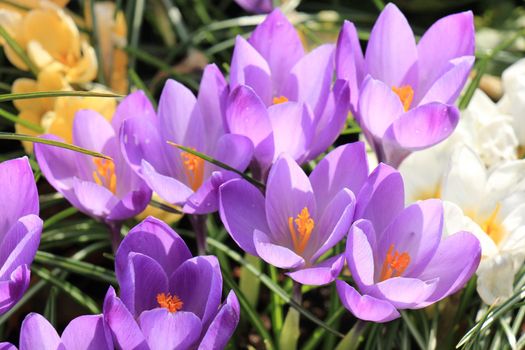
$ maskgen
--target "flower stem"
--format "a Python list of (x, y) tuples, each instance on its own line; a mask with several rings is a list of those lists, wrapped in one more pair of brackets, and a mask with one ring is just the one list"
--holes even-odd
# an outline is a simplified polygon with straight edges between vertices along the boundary
[(302, 303), (302, 294), (301, 289), (302, 285), (299, 283), (295, 281), (294, 280), (293, 285), (292, 296), (293, 300), (297, 302), (300, 306)]
[(206, 216), (202, 215), (190, 215), (190, 219), (196, 238), (198, 254), (201, 255), (205, 255), (207, 250), (207, 245), (206, 241), (207, 235), (206, 220)]
[(116, 254), (116, 252), (120, 244), (122, 239), (121, 233), (122, 222), (108, 221), (106, 224), (110, 232), (111, 236), (112, 249), (114, 254)]

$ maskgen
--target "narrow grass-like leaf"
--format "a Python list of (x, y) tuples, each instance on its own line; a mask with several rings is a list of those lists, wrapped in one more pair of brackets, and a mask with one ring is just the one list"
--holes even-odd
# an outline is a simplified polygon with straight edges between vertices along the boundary
[(43, 229), (46, 229), (67, 218), (79, 212), (78, 211), (75, 207), (68, 207), (62, 211), (52, 216), (46, 220), (45, 221), (43, 225)]
[(188, 147), (183, 146), (169, 141), (167, 143), (184, 151), (191, 154), (196, 156), (206, 161), (226, 170), (231, 171), (237, 174), (252, 184), (261, 189), (265, 189), (265, 185), (249, 176), (238, 170), (228, 165), (205, 154), (197, 151)]
[(33, 264), (30, 269), (37, 275), (44, 280), (55, 286), (60, 290), (67, 294), (80, 305), (84, 307), (92, 313), (97, 314), (101, 312), (99, 307), (95, 301), (90, 297), (84, 293), (77, 287), (69, 282), (61, 280), (52, 274), (51, 271)]
[(176, 207), (162, 203), (153, 199), (150, 201), (150, 205), (154, 207), (170, 213), (181, 215), (185, 214), (180, 210), (179, 211)]
[(25, 51), (11, 36), (3, 26), (0, 26), (0, 36), (2, 36), (5, 41), (9, 46), (19, 57), (29, 69), (35, 77), (38, 73), (38, 68), (31, 60), (27, 55)]
[(414, 323), (410, 316), (404, 311), (400, 311), (401, 315), (408, 328), (408, 329), (418, 345), (420, 349), (425, 350), (426, 350), (425, 342), (423, 337), (419, 332), (417, 327)]
[[(283, 325), (283, 317), (282, 304), (281, 300), (277, 294), (273, 293), (271, 295), (271, 309), (272, 329), (275, 337), (277, 338), (281, 332)], [(278, 286), (278, 273), (277, 268), (269, 264), (268, 267), (272, 281)], [(243, 271), (247, 271), (245, 268)]]
[[(91, 40), (93, 48), (94, 48), (97, 60), (99, 63), (103, 62), (103, 58), (101, 49), (97, 23), (97, 15), (95, 11), (95, 0), (85, 0), (88, 1), (88, 8), (90, 12), (91, 18)], [(97, 78), (100, 83), (107, 86), (106, 80), (104, 74), (104, 70), (101, 66), (97, 71)]]
[[(306, 342), (302, 348), (302, 350), (315, 350), (326, 334), (327, 332), (325, 328), (317, 328), (313, 333), (309, 340)], [(328, 326), (333, 327), (340, 318), (347, 310), (342, 306), (338, 309), (332, 314), (330, 318), (328, 318), (325, 322)]]
[(73, 96), (86, 97), (116, 98), (121, 98), (125, 96), (118, 94), (101, 92), (85, 91), (37, 91), (39, 92), (16, 93), (4, 94), (0, 94), (0, 102), (10, 101), (24, 99), (33, 99), (51, 97)]
[(359, 319), (351, 329), (339, 343), (335, 349), (336, 350), (354, 350), (358, 348), (362, 340), (361, 338), (361, 334), (364, 330), (366, 328), (366, 324)]
[[(259, 298), (260, 282), (258, 278), (256, 277), (245, 268), (241, 267), (240, 275), (239, 280), (239, 287), (252, 307), (256, 309)], [(260, 269), (262, 265), (262, 260), (255, 256), (245, 253), (244, 259), (257, 268)], [(272, 326), (276, 326), (274, 322), (272, 322)]]
[(50, 288), (49, 293), (44, 311), (44, 317), (54, 326), (56, 326), (56, 313), (57, 309), (56, 300), (58, 295), (58, 291), (57, 287), (52, 287)]
[(279, 339), (279, 349), (293, 350), (297, 349), (297, 345), (300, 334), (299, 324), (300, 320), (300, 314), (296, 309), (290, 308), (286, 316)]
[(0, 116), (12, 122), (23, 126), (35, 132), (40, 134), (44, 133), (44, 129), (40, 126), (32, 123), (27, 120), (19, 118), (19, 117), (3, 109), (0, 109)]
[[(131, 22), (131, 27), (130, 38), (129, 42), (131, 47), (136, 48), (138, 47), (140, 36), (140, 31), (144, 15), (145, 4), (145, 0), (134, 0), (133, 15)], [(132, 56), (129, 60), (129, 66), (131, 69), (135, 69), (136, 59)]]
[(68, 144), (66, 143), (33, 136), (22, 134), (10, 133), (4, 132), (0, 132), (0, 139), (9, 140), (27, 141), (35, 143), (40, 143), (57, 147), (66, 149), (85, 154), (95, 157), (107, 159), (112, 161), (111, 157), (104, 155), (100, 153), (88, 150), (75, 145)]
[(128, 71), (128, 75), (133, 85), (144, 92), (148, 98), (155, 110), (157, 109), (157, 104), (151, 93), (135, 70), (130, 68)]

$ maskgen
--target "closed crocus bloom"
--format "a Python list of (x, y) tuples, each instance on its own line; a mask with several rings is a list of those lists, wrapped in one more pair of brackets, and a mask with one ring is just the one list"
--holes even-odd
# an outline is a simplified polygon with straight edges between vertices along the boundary
[(339, 36), (336, 53), (337, 78), (348, 80), (352, 92), (351, 101), (351, 108), (365, 135), (377, 154), (379, 160), (397, 167), (402, 160), (411, 152), (429, 147), (442, 141), (452, 133), (458, 121), (459, 112), (453, 105), (465, 83), (474, 61), (474, 31), (473, 16), (471, 12), (465, 12), (444, 17), (432, 25), (417, 44), (412, 31), (405, 17), (394, 4), (388, 4), (380, 15), (372, 30), (365, 55), (361, 51), (356, 29), (352, 23), (345, 22)]
[[(49, 69), (61, 72), (69, 83), (81, 83), (90, 82), (96, 77), (97, 69), (97, 62), (95, 52), (86, 39), (82, 38), (77, 27), (70, 16), (65, 13), (61, 8), (51, 3), (45, 3), (42, 7), (33, 9), (22, 15), (7, 10), (0, 17), (0, 22), (23, 49), (27, 52), (28, 56), (38, 69)], [(4, 44), (6, 55), (12, 64), (23, 70), (28, 70), (27, 66), (9, 46)]]
[(121, 292), (119, 298), (111, 287), (107, 293), (104, 304), (104, 316), (111, 330), (116, 347), (123, 349), (223, 349), (238, 325), (240, 308), (235, 294), (230, 292), (225, 302), (221, 304), (222, 286), (222, 277), (218, 260), (213, 256), (201, 256), (193, 257), (181, 237), (162, 221), (150, 217), (132, 229), (122, 242), (117, 252), (115, 260), (115, 269)]
[[(35, 145), (35, 153), (41, 169), (48, 182), (73, 205), (86, 214), (108, 223), (121, 221), (130, 218), (144, 210), (151, 197), (151, 192), (147, 186), (132, 170), (125, 161), (120, 150), (117, 133), (120, 125), (117, 110), (113, 125), (96, 112), (88, 110), (77, 111), (73, 127), (73, 143), (81, 147), (107, 155), (112, 160), (96, 158), (61, 148), (40, 144)], [(118, 109), (125, 109), (130, 100), (124, 100)], [(63, 140), (53, 135), (45, 135), (48, 139)]]
[(33, 260), (40, 241), (40, 237), (43, 225), (42, 220), (38, 217), (39, 209), (38, 194), (32, 171), (27, 158), (24, 157), (0, 163), (0, 314), (5, 313), (18, 302), (28, 288), (30, 280), (30, 265)]
[[(42, 315), (35, 313), (30, 313), (25, 318), (22, 324), (20, 333), (19, 350), (32, 350), (36, 349), (47, 350), (88, 350), (92, 349), (109, 350), (114, 349), (110, 331), (104, 320), (103, 315), (87, 315), (78, 317), (72, 320), (64, 330), (60, 337), (54, 327)], [(0, 349), (5, 350), (16, 350), (16, 347), (8, 343), (0, 343)]]
[(355, 196), (367, 178), (368, 170), (363, 143), (356, 143), (339, 147), (326, 156), (308, 177), (294, 160), (288, 155), (283, 154), (272, 167), (269, 173), (265, 196), (256, 188), (244, 180), (236, 179), (223, 184), (220, 189), (220, 215), (226, 229), (241, 248), (248, 253), (260, 257), (268, 263), (280, 268), (293, 270), (287, 274), (298, 283), (313, 285), (321, 285), (333, 281), (338, 275), (343, 267), (344, 259), (341, 254), (323, 260), (325, 254), (345, 236), (354, 216)]
[(231, 90), (226, 113), (227, 125), (230, 132), (248, 136), (254, 144), (257, 170), (264, 174), (271, 164), (284, 151), (300, 163), (313, 159), (323, 152), (338, 136), (346, 120), (350, 95), (348, 84), (341, 80), (332, 85), (334, 70), (334, 46), (329, 44), (320, 46), (306, 55), (302, 43), (295, 28), (279, 10), (274, 10), (254, 31), (248, 41), (238, 35), (236, 41), (230, 71), (230, 84)]
[(273, 10), (273, 0), (235, 0), (235, 2), (245, 10), (249, 12), (256, 13), (267, 13)]
[(162, 199), (171, 204), (182, 205), (185, 212), (193, 214), (202, 214), (217, 211), (217, 196), (218, 186), (227, 180), (237, 175), (222, 169), (190, 153), (181, 151), (167, 142), (179, 144), (209, 155), (243, 172), (251, 161), (253, 150), (252, 142), (245, 136), (226, 133), (223, 126), (222, 108), (227, 89), (224, 79), (215, 65), (210, 65), (205, 68), (198, 97), (194, 96), (191, 91), (176, 81), (168, 80), (162, 93), (157, 114), (144, 95), (131, 95), (137, 106), (124, 122), (121, 132), (122, 149), (127, 160), (132, 167)]
[[(339, 296), (344, 306), (360, 319), (376, 322), (387, 322), (400, 316), (398, 309), (413, 309), (422, 308), (442, 299), (460, 289), (474, 273), (480, 261), (481, 249), (478, 239), (469, 232), (458, 232), (443, 239), (443, 207), (440, 200), (433, 199), (417, 202), (405, 208), (399, 206), (403, 201), (403, 184), (400, 174), (386, 165), (380, 164), (374, 171), (358, 196), (356, 215), (363, 218), (353, 223), (348, 236), (345, 256), (356, 288), (339, 279), (336, 283)], [(366, 208), (360, 212), (359, 206)], [(390, 196), (384, 196), (388, 190)], [(384, 218), (392, 218), (388, 222)]]

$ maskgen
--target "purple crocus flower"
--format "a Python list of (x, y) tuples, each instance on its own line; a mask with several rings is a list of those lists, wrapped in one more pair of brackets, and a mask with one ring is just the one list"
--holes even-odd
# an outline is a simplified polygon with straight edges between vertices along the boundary
[(322, 160), (308, 178), (299, 166), (289, 155), (283, 154), (272, 167), (269, 173), (265, 196), (256, 188), (247, 182), (239, 179), (229, 181), (220, 187), (220, 216), (227, 230), (239, 246), (248, 253), (257, 256), (276, 267), (293, 270), (287, 274), (296, 281), (303, 284), (318, 285), (329, 283), (337, 277), (343, 266), (344, 260), (343, 255), (337, 255), (324, 260), (320, 259), (346, 235), (353, 218), (355, 206), (355, 195), (367, 179), (368, 167), (363, 143), (355, 143), (338, 147)]
[[(48, 350), (67, 350), (86, 349), (109, 350), (114, 349), (110, 331), (104, 320), (103, 315), (86, 315), (78, 317), (72, 320), (64, 330), (61, 337), (58, 334), (52, 325), (42, 316), (36, 313), (31, 313), (25, 317), (21, 327), (19, 350), (31, 350), (35, 349)], [(8, 343), (0, 343), (0, 349), (7, 350), (16, 350), (16, 347)]]
[(129, 164), (147, 183), (149, 187), (163, 199), (172, 204), (183, 205), (184, 212), (194, 214), (205, 214), (217, 210), (217, 187), (225, 181), (235, 176), (233, 172), (228, 172), (189, 153), (181, 151), (167, 142), (171, 142), (195, 149), (225, 163), (243, 172), (251, 161), (254, 146), (246, 136), (226, 134), (223, 125), (223, 108), (228, 89), (223, 76), (215, 65), (207, 65), (201, 83), (197, 99), (190, 90), (174, 80), (168, 80), (162, 92), (157, 114), (145, 99), (142, 104), (145, 110), (138, 110), (124, 121), (121, 132), (121, 141), (122, 149)]
[[(84, 213), (107, 223), (115, 223), (132, 217), (143, 211), (151, 199), (151, 191), (145, 183), (133, 171), (124, 159), (119, 146), (118, 131), (124, 115), (130, 109), (135, 108), (135, 94), (123, 100), (116, 110), (112, 125), (96, 112), (88, 110), (82, 110), (76, 113), (73, 128), (73, 141), (75, 145), (104, 154), (112, 158), (112, 160), (96, 158), (61, 148), (40, 144), (35, 144), (35, 153), (42, 172), (50, 184), (59, 192), (74, 206)], [(61, 141), (58, 137), (51, 135), (45, 135), (46, 138)]]
[(16, 304), (28, 288), (30, 280), (30, 271), (29, 267), (33, 260), (39, 244), (43, 225), (42, 220), (38, 217), (39, 209), (38, 193), (31, 168), (27, 157), (0, 162), (0, 314), (4, 313)]
[(457, 291), (467, 282), (476, 270), (481, 256), (480, 243), (474, 235), (468, 232), (458, 232), (443, 239), (443, 208), (440, 200), (433, 199), (417, 202), (403, 209), (404, 192), (401, 175), (394, 169), (381, 163), (370, 176), (357, 197), (356, 217), (362, 218), (352, 224), (347, 240), (346, 259), (357, 290), (342, 280), (336, 281), (339, 296), (344, 306), (360, 319), (377, 322), (387, 322), (400, 316), (398, 309), (416, 309), (425, 307)]
[(266, 13), (270, 12), (273, 8), (273, 0), (235, 0), (236, 3), (245, 10), (249, 12), (256, 13)]
[(116, 345), (123, 349), (223, 349), (238, 325), (240, 308), (234, 292), (230, 292), (225, 302), (221, 305), (222, 279), (219, 263), (214, 256), (201, 256), (193, 257), (183, 240), (168, 225), (157, 219), (150, 217), (132, 229), (122, 242), (116, 254), (115, 269), (121, 292), (119, 299), (112, 288), (108, 290), (104, 304), (104, 316), (110, 327)]
[(351, 99), (351, 108), (368, 141), (374, 149), (380, 161), (390, 164), (396, 167), (410, 152), (420, 150), (441, 142), (452, 133), (459, 119), (459, 112), (453, 105), (464, 85), (474, 62), (474, 51), (475, 47), (473, 15), (470, 11), (447, 16), (434, 23), (417, 44), (412, 31), (405, 17), (394, 4), (388, 4), (381, 13), (372, 30), (365, 55), (362, 53), (355, 27), (351, 22), (345, 21), (339, 36), (336, 52), (336, 69), (338, 78), (348, 80), (352, 92)]
[(255, 29), (248, 41), (240, 36), (237, 37), (231, 64), (230, 75), (231, 93), (228, 100), (226, 112), (226, 122), (230, 132), (248, 136), (255, 146), (254, 159), (255, 157), (254, 171), (260, 172), (262, 179), (271, 164), (283, 152), (290, 154), (297, 162), (301, 163), (313, 159), (323, 152), (338, 136), (345, 123), (349, 107), (350, 91), (347, 83), (343, 80), (336, 81), (332, 87), (334, 71), (334, 46), (330, 44), (322, 45), (306, 55), (298, 34), (294, 27), (277, 8)]

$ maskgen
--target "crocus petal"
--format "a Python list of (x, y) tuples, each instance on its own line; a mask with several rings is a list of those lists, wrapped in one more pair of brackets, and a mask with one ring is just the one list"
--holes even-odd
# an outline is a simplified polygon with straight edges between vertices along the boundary
[(343, 281), (337, 280), (336, 285), (340, 300), (347, 309), (356, 317), (363, 320), (382, 323), (387, 322), (400, 317), (399, 313), (393, 305), (387, 301), (375, 298), (368, 295), (361, 295), (352, 287)]
[(418, 62), (420, 74), (420, 82), (418, 86), (418, 90), (426, 92), (439, 76), (443, 74), (447, 68), (450, 60), (463, 56), (473, 56), (475, 47), (474, 32), (475, 34), (473, 15), (471, 11), (459, 13), (447, 16), (437, 21), (427, 30), (418, 43), (417, 48), (419, 58)]
[(13, 345), (9, 343), (5, 342), (1, 342), (0, 345), (0, 350), (17, 350), (17, 348)]
[(394, 306), (399, 309), (412, 308), (425, 301), (429, 298), (436, 289), (439, 278), (426, 281), (416, 278), (393, 277), (373, 285), (369, 288), (367, 288), (367, 293), (374, 297), (387, 300)]
[(104, 320), (103, 315), (85, 315), (76, 318), (69, 323), (62, 335), (62, 342), (67, 350), (96, 350), (113, 349), (113, 341), (109, 330)]
[(107, 217), (107, 221), (120, 221), (125, 220), (134, 216), (142, 212), (147, 207), (151, 200), (152, 192), (147, 186), (144, 182), (142, 185), (137, 186), (137, 190), (131, 191), (125, 194), (116, 204), (112, 209), (110, 213)]
[(434, 145), (446, 139), (454, 130), (459, 120), (459, 111), (456, 107), (439, 103), (430, 103), (411, 110), (404, 114), (393, 122), (387, 131), (385, 137), (393, 141), (400, 147), (413, 151), (423, 149)]
[(29, 286), (30, 280), (30, 268), (26, 265), (20, 265), (13, 271), (7, 279), (0, 281), (0, 315), (3, 314), (13, 307), (22, 297)]
[(75, 113), (75, 117), (73, 123), (73, 140), (74, 144), (93, 151), (105, 153), (108, 155), (113, 156), (112, 154), (108, 154), (106, 151), (108, 143), (112, 142), (115, 137), (115, 131), (109, 122), (101, 115), (98, 112), (90, 110), (81, 110)]
[[(248, 166), (252, 158), (254, 150), (253, 144), (249, 138), (243, 135), (231, 134), (224, 134), (219, 138), (217, 143), (215, 146), (216, 150), (212, 153), (216, 159), (240, 171), (244, 171)], [(223, 170), (222, 168), (217, 170)]]
[(375, 23), (371, 32), (365, 55), (365, 59), (369, 74), (373, 77), (382, 81), (389, 86), (402, 86), (407, 81), (416, 80), (414, 79), (407, 79), (417, 60), (418, 56), (414, 35), (405, 17), (397, 7), (390, 2), (383, 10)]
[(239, 86), (231, 92), (228, 102), (228, 107), (226, 113), (226, 120), (231, 133), (243, 135), (247, 137), (253, 142), (254, 148), (254, 157), (260, 162), (267, 165), (273, 161), (274, 151), (272, 128), (266, 107), (254, 91), (249, 86)]
[(440, 243), (443, 229), (443, 209), (442, 202), (437, 199), (427, 199), (429, 200), (419, 201), (405, 208), (392, 222), (384, 231), (378, 244), (377, 255), (378, 253), (377, 261), (381, 267), (384, 259), (391, 247), (401, 253), (407, 253), (410, 257), (410, 263), (402, 276), (412, 277), (416, 277), (422, 272), (433, 257)]
[(363, 186), (356, 199), (356, 203), (355, 219), (363, 218), (368, 219), (373, 223), (376, 234), (380, 235), (386, 227), (404, 208), (404, 191), (403, 180), (399, 172), (385, 164), (379, 164), (375, 170), (370, 175), (367, 181)]
[(306, 285), (324, 285), (333, 282), (339, 275), (344, 265), (345, 258), (343, 254), (340, 254), (310, 267), (298, 269), (292, 272), (288, 272), (287, 275), (297, 282)]
[(288, 154), (282, 154), (272, 167), (269, 174), (266, 189), (266, 197), (265, 201), (266, 215), (272, 238), (277, 242), (285, 243), (287, 247), (293, 247), (291, 233), (289, 229), (289, 218), (296, 218), (304, 208), (307, 208), (311, 217), (315, 220), (316, 216), (316, 204), (312, 188), (309, 179), (297, 163)]
[(2, 186), (0, 193), (0, 212), (2, 216), (0, 220), (0, 243), (3, 236), (10, 228), (18, 218), (30, 214), (38, 214), (39, 210), (38, 194), (30, 165), (26, 156), (21, 158), (10, 160), (0, 163), (0, 182)]
[(245, 10), (249, 12), (256, 13), (267, 13), (271, 11), (273, 7), (273, 5), (272, 0), (235, 0), (235, 2)]
[(500, 304), (510, 298), (514, 293), (514, 282), (516, 271), (515, 264), (515, 256), (508, 254), (501, 254), (481, 260), (476, 272), (477, 278), (477, 284), (476, 289), (483, 302), (489, 305)]
[(206, 214), (214, 212), (218, 210), (219, 200), (219, 196), (218, 189), (221, 184), (227, 182), (222, 179), (230, 179), (233, 177), (227, 176), (223, 176), (223, 173), (217, 171), (212, 173), (208, 179), (200, 186), (198, 190), (191, 195), (186, 201), (183, 208), (183, 212), (189, 214)]
[(297, 162), (301, 163), (304, 159), (309, 148), (313, 135), (313, 131), (312, 127), (313, 119), (310, 109), (307, 105), (293, 102), (286, 102), (269, 107), (268, 112), (270, 120), (272, 125), (276, 157), (282, 153), (286, 153), (292, 156)]
[[(244, 180), (238, 179), (234, 179), (223, 184), (219, 189), (220, 197), (219, 211), (221, 219), (226, 229), (232, 238), (242, 249), (250, 254), (258, 256), (253, 242), (253, 233), (255, 229), (265, 232), (269, 232), (265, 214), (265, 204), (263, 195), (258, 189)], [(241, 202), (239, 198), (243, 199)]]
[(240, 311), (240, 306), (237, 298), (234, 292), (230, 291), (224, 304), (220, 308), (217, 314), (211, 323), (203, 337), (198, 349), (201, 350), (219, 350), (224, 348), (231, 337), (239, 321)]
[(8, 277), (16, 269), (21, 265), (25, 265), (29, 266), (33, 260), (39, 245), (43, 224), (42, 220), (37, 216), (32, 214), (20, 218), (11, 228), (6, 234), (0, 246), (0, 280)]
[(338, 147), (326, 155), (317, 165), (312, 172), (309, 177), (316, 199), (318, 211), (322, 213), (331, 199), (344, 188), (347, 188), (356, 194), (358, 193), (368, 177), (368, 165), (364, 143), (360, 142), (356, 142)]
[(427, 298), (426, 302), (421, 307), (428, 305), (456, 292), (459, 289), (467, 282), (477, 269), (481, 256), (481, 249), (479, 241), (471, 233), (465, 232), (458, 232), (448, 237), (442, 241), (434, 256), (426, 268), (418, 278), (425, 280), (435, 278), (439, 278), (435, 292)]
[(374, 283), (375, 265), (373, 253), (376, 245), (374, 228), (370, 222), (366, 220), (358, 220), (351, 226), (346, 245), (346, 259), (353, 278), (359, 289), (363, 290)]
[(164, 175), (158, 172), (150, 163), (145, 160), (143, 160), (141, 164), (142, 168), (142, 174), (145, 181), (153, 192), (154, 192), (165, 201), (172, 204), (183, 204), (193, 192), (187, 185), (173, 177)]
[(118, 198), (114, 196), (114, 194), (105, 187), (99, 185), (94, 182), (84, 181), (74, 177), (73, 182), (73, 186), (74, 194), (78, 203), (78, 208), (86, 214), (101, 219), (105, 219), (110, 213), (113, 208), (118, 202)]
[(334, 46), (331, 44), (326, 44), (318, 47), (302, 58), (292, 69), (282, 94), (290, 100), (308, 103), (312, 108), (314, 115), (320, 115), (322, 112), (328, 98), (334, 72)]
[(245, 85), (251, 87), (266, 105), (270, 104), (273, 96), (272, 91), (272, 84), (270, 67), (264, 58), (250, 43), (240, 36), (237, 36), (233, 53), (230, 70), (230, 84), (233, 89), (240, 85)]
[(274, 244), (266, 234), (256, 229), (253, 236), (255, 249), (259, 257), (268, 263), (277, 267), (285, 269), (293, 269), (301, 266), (305, 263), (304, 259), (291, 250), (286, 247)]
[(181, 299), (184, 304), (182, 310), (190, 312), (198, 316), (201, 321), (204, 328), (206, 328), (216, 313), (221, 301), (222, 289), (222, 277), (219, 264), (215, 256), (198, 256), (184, 262), (174, 273), (170, 278), (170, 290)]
[(123, 240), (118, 249), (115, 258), (115, 268), (117, 279), (125, 278), (122, 275), (127, 268), (128, 260), (128, 255), (133, 252), (142, 254), (150, 257), (160, 264), (165, 272), (169, 276), (185, 261), (192, 257), (191, 253), (183, 239), (169, 226), (159, 219), (152, 217), (148, 217), (133, 228)]
[(294, 27), (278, 8), (269, 14), (261, 24), (259, 24), (253, 32), (248, 41), (264, 58), (267, 62), (270, 68), (273, 85), (273, 91), (274, 95), (279, 96), (285, 80), (288, 76), (292, 68), (304, 55), (304, 50), (300, 39)]
[(149, 346), (151, 350), (161, 350), (166, 349), (181, 350), (191, 348), (198, 339), (201, 332), (201, 322), (197, 316), (189, 312), (179, 311), (175, 313), (171, 313), (166, 309), (162, 308), (158, 308), (153, 310), (143, 312), (140, 316), (140, 326), (147, 340)]
[(339, 79), (344, 79), (348, 81), (351, 93), (351, 105), (354, 112), (356, 110), (359, 93), (359, 88), (364, 78), (364, 63), (365, 65), (363, 54), (355, 26), (353, 23), (345, 20), (342, 27), (338, 38), (335, 56), (336, 64), (336, 74)]
[(111, 123), (116, 133), (118, 133), (124, 120), (138, 116), (144, 119), (153, 120), (157, 117), (155, 111), (151, 103), (145, 93), (141, 90), (137, 90), (125, 97), (118, 105), (111, 121)]
[(103, 312), (104, 318), (110, 328), (115, 344), (122, 349), (146, 350), (150, 350), (146, 342), (146, 340), (141, 330), (133, 317), (129, 311), (119, 298), (115, 294), (113, 287), (109, 287), (109, 288), (104, 301)]
[(55, 350), (59, 348), (61, 341), (59, 336), (53, 326), (42, 316), (36, 313), (31, 313), (27, 315), (22, 323), (20, 339), (20, 350), (30, 350), (34, 349), (51, 350)]

